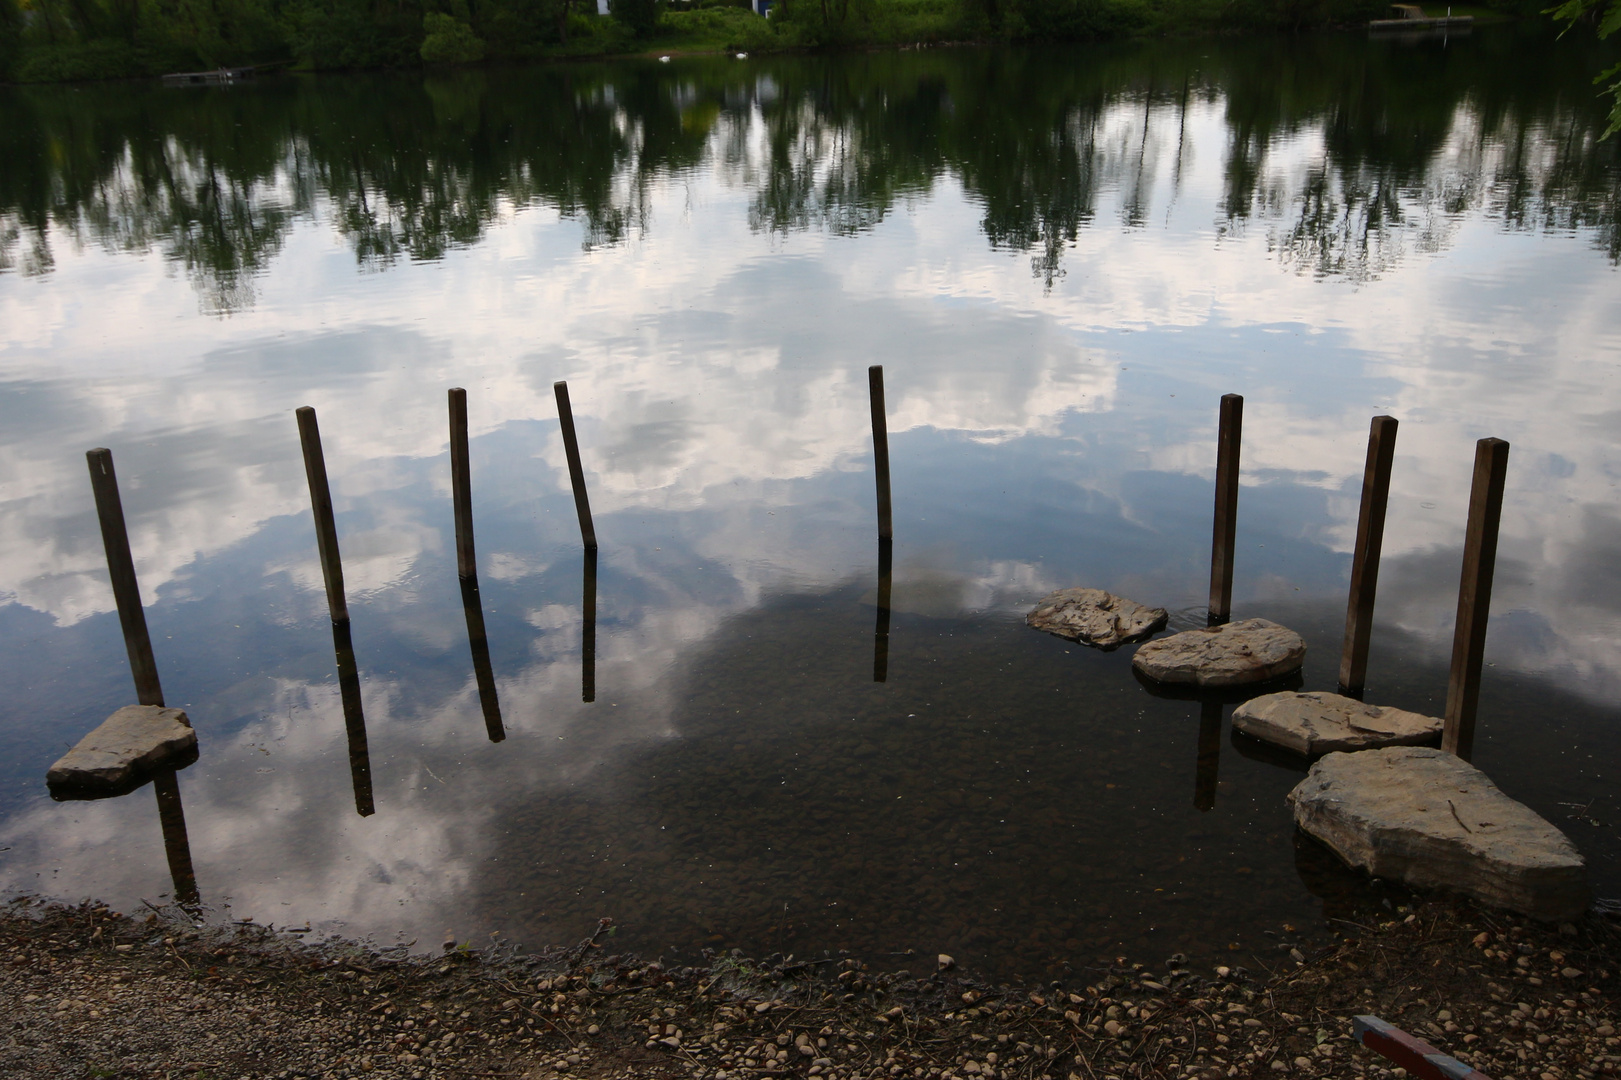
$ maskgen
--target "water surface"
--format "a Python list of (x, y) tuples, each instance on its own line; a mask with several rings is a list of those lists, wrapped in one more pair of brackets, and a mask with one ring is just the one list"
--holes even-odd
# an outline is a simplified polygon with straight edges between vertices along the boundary
[[(1202, 620), (1219, 394), (1247, 397), (1235, 605), (1307, 635), (1307, 688), (1333, 689), (1369, 416), (1401, 419), (1368, 698), (1435, 714), (1442, 710), (1474, 440), (1492, 434), (1513, 443), (1476, 761), (1582, 847), (1601, 896), (1621, 889), (1613, 767), (1621, 735), (1619, 166), (1582, 47), (1510, 28), (1447, 38), (1374, 42), (1359, 36), (552, 67), (423, 77), (355, 75), (183, 92), (136, 85), (5, 90), (0, 173), (0, 634), (7, 698), (0, 715), (0, 880), (10, 889), (131, 904), (173, 891), (153, 796), (52, 803), (41, 778), (55, 756), (132, 695), (82, 454), (112, 447), (167, 698), (190, 713), (203, 749), (179, 780), (200, 894), (238, 916), (417, 940), (571, 941), (612, 915), (624, 947), (683, 956), (702, 948), (949, 952), (987, 972), (1039, 974), (1115, 956), (1264, 954), (1287, 923), (1305, 933), (1358, 885), (1296, 839), (1283, 797), (1304, 768), (1228, 738), (1227, 709), (1152, 696), (1130, 676), (1130, 650), (1098, 654), (1024, 628), (1022, 614), (1050, 588), (1094, 584)], [(357, 781), (292, 412), (317, 407), (337, 508), (367, 753)], [(481, 690), (455, 567), (445, 405), (447, 387), (468, 388), (479, 585), (491, 676)], [(888, 636), (881, 636), (865, 366), (886, 365), (896, 516)], [(602, 550), (583, 564), (551, 386), (570, 384)]]

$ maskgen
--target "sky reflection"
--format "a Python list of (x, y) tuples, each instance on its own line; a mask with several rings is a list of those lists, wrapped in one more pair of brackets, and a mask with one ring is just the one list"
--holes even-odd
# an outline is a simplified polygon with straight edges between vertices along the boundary
[[(1439, 105), (1401, 120), (1418, 151), (1343, 82), (1361, 64), (1398, 79), (1420, 66), (1355, 40), (1299, 42), (1294, 79), (1324, 68), (1306, 108), (1249, 85), (1255, 43), (1183, 43), (1075, 64), (1034, 54), (1015, 72), (991, 55), (574, 69), (430, 83), (365, 112), (367, 78), (152, 101), (141, 121), (96, 114), (115, 170), (69, 159), (45, 207), (21, 167), (0, 167), (9, 272), (0, 275), (2, 665), (13, 692), (0, 722), (0, 882), (127, 903), (166, 889), (152, 796), (54, 805), (39, 778), (56, 754), (130, 696), (81, 452), (112, 446), (164, 685), (199, 727), (202, 759), (180, 775), (200, 888), (241, 915), (418, 938), (502, 929), (539, 943), (612, 913), (642, 947), (936, 947), (1030, 970), (1116, 946), (1251, 938), (1269, 920), (1309, 917), (1282, 799), (1295, 774), (1223, 749), (1213, 811), (1194, 807), (1199, 707), (1145, 696), (1116, 657), (1082, 656), (1019, 625), (1046, 590), (1085, 582), (1185, 612), (1203, 602), (1218, 395), (1247, 396), (1235, 601), (1240, 611), (1287, 616), (1311, 641), (1310, 686), (1332, 679), (1369, 416), (1400, 418), (1369, 696), (1434, 712), (1449, 644), (1474, 439), (1493, 434), (1513, 443), (1491, 632), (1482, 761), (1545, 814), (1609, 788), (1572, 754), (1613, 755), (1621, 667), (1614, 232), (1615, 158), (1568, 92), (1493, 67), (1494, 42), (1453, 42)], [(359, 817), (292, 409), (319, 410), (353, 617), (376, 814)], [(488, 740), (455, 568), (443, 393), (467, 387), (481, 599), (506, 741)], [(872, 683), (877, 564), (864, 367), (885, 364), (897, 519), (888, 678)], [(551, 383), (569, 380), (600, 539), (593, 703), (582, 702), (582, 567)], [(264, 140), (235, 149), (164, 120), (257, 118)], [(491, 79), (575, 87), (525, 122)], [(1574, 833), (1610, 893), (1621, 884), (1610, 827)], [(1537, 693), (1556, 695), (1569, 739), (1525, 747)], [(1068, 847), (1034, 878), (1032, 842), (1055, 829)], [(1021, 109), (1009, 104), (1046, 66), (1071, 72)], [(381, 137), (422, 111), (424, 136), (392, 146)], [(42, 95), (29, 114), (48, 132), (54, 105)]]

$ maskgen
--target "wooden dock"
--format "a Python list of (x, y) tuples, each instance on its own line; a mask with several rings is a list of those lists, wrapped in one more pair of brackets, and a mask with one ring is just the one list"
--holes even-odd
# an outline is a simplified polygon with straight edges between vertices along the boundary
[(170, 86), (223, 85), (252, 80), (256, 77), (256, 68), (252, 66), (245, 67), (221, 68), (198, 72), (187, 72), (166, 74), (161, 77), (163, 85)]
[(1371, 32), (1404, 32), (1437, 30), (1472, 29), (1474, 16), (1444, 16), (1433, 18), (1419, 17), (1373, 20), (1369, 22), (1368, 27)]

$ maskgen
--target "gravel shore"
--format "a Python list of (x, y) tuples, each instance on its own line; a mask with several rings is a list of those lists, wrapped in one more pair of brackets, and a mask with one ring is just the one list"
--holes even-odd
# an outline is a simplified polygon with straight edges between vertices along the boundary
[(8, 1077), (230, 1080), (237, 1078), (684, 1077), (725, 1080), (789, 1075), (837, 1080), (1100, 1080), (1133, 1077), (1389, 1077), (1405, 1075), (1349, 1040), (1352, 1015), (1378, 1014), (1496, 1078), (1555, 1080), (1621, 1075), (1614, 1009), (1621, 931), (1608, 916), (1553, 928), (1446, 901), (1394, 908), (1380, 921), (1340, 922), (1335, 942), (1308, 955), (1281, 933), (1277, 956), (1256, 959), (1257, 969), (1189, 970), (1176, 956), (1154, 966), (1125, 962), (1077, 974), (1071, 985), (986, 986), (942, 957), (919, 958), (911, 971), (873, 972), (856, 957), (753, 960), (722, 953), (703, 968), (673, 967), (607, 953), (605, 929), (574, 947), (531, 954), (500, 948), (427, 957), (336, 940), (319, 943), (254, 925), (200, 926), (176, 909), (128, 917), (93, 903), (73, 907), (19, 901), (5, 910), (0, 996), (7, 1004), (0, 1044), (0, 1074)]

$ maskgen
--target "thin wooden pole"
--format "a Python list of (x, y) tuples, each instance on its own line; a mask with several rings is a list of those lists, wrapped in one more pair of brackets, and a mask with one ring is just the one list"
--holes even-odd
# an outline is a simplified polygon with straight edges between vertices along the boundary
[(473, 575), (461, 577), (460, 581), (476, 682), (488, 735), (491, 742), (502, 742), (505, 736), (490, 656), (477, 578)]
[(1339, 676), (1339, 693), (1360, 699), (1365, 686), (1368, 653), (1398, 422), (1395, 418), (1383, 414), (1372, 419), (1366, 457), (1363, 489), (1351, 573), (1350, 586)]
[(312, 407), (304, 406), (296, 410), (308, 485), (310, 490), (319, 556), (324, 578), (331, 620), (334, 625), (346, 625), (349, 620), (333, 508), (316, 414)]
[(582, 702), (593, 703), (595, 696), (597, 574), (597, 549), (593, 544), (584, 550), (582, 582)]
[(332, 623), (341, 697), (344, 714), (356, 811), (361, 816), (371, 816), (375, 811), (371, 773), (369, 763), (369, 745), (363, 709), (358, 669), (352, 643), (350, 623)]
[(95, 448), (86, 453), (108, 568), (139, 704), (163, 706), (164, 700), (137, 582), (111, 452), (105, 448)]
[(887, 678), (891, 609), (893, 540), (881, 537), (879, 544), (877, 609), (874, 644), (874, 661), (873, 678), (875, 682), (885, 682)]
[(154, 775), (153, 781), (167, 861), (171, 873), (175, 902), (183, 906), (197, 906), (200, 902), (176, 770), (168, 769)]
[(1471, 759), (1503, 496), (1505, 488), (1509, 443), (1498, 438), (1478, 440), (1473, 476), (1448, 691), (1442, 748), (1466, 761)]
[(592, 550), (597, 549), (597, 540), (589, 504), (577, 438), (567, 385), (565, 381), (554, 382), (554, 388), (570, 477), (584, 546)]
[(1219, 701), (1209, 700), (1201, 703), (1200, 722), (1196, 767), (1195, 807), (1202, 812), (1210, 811), (1215, 805), (1218, 779), (1221, 735), (1223, 723), (1223, 706)]
[(874, 448), (878, 522), (880, 540), (889, 540), (893, 537), (890, 469), (883, 369), (882, 365), (869, 366), (869, 385), (872, 429)]
[(1228, 393), (1221, 398), (1210, 584), (1209, 621), (1212, 625), (1224, 623), (1230, 619), (1241, 449), (1243, 397)]
[(469, 463), (467, 401), (465, 388), (453, 388), (448, 391), (450, 439), (450, 451), (458, 574), (463, 580), (476, 576), (476, 562), (474, 546)]

